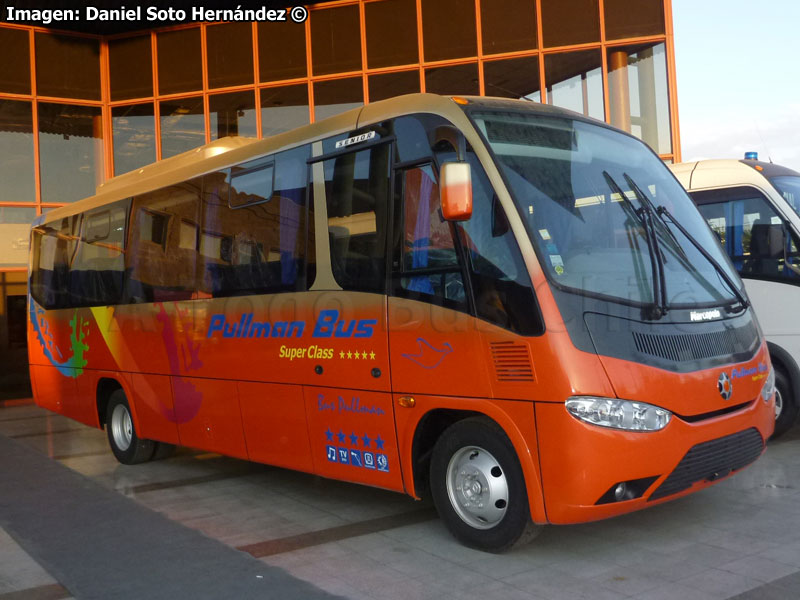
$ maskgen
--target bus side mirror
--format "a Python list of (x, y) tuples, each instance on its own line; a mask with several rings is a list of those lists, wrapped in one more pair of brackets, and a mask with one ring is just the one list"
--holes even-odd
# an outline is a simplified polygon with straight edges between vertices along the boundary
[(465, 162), (450, 162), (442, 165), (440, 175), (440, 199), (443, 218), (448, 221), (466, 221), (470, 219), (472, 214), (472, 190), (470, 164)]

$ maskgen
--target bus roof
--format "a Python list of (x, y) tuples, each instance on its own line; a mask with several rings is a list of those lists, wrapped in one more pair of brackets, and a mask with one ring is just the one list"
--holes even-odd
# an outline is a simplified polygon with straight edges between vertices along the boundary
[[(35, 226), (133, 196), (165, 187), (265, 155), (357, 129), (359, 127), (405, 114), (420, 113), (434, 113), (446, 118), (465, 131), (472, 129), (469, 120), (459, 105), (449, 96), (417, 93), (397, 97), (368, 104), (318, 122), (259, 140), (251, 138), (227, 137), (110, 179), (99, 186), (96, 195), (52, 210), (33, 221)], [(458, 98), (470, 106), (510, 110), (522, 108), (543, 114), (588, 120), (582, 115), (563, 109), (530, 101), (469, 96)]]

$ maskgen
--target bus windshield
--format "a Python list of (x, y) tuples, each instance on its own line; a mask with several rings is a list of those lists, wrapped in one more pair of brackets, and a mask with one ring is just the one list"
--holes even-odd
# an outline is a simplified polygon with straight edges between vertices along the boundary
[(785, 175), (769, 178), (772, 184), (784, 198), (795, 212), (800, 216), (800, 176)]
[[(716, 241), (688, 197), (663, 164), (644, 144), (626, 135), (579, 120), (514, 112), (480, 110), (470, 114), (494, 153), (522, 215), (548, 277), (558, 288), (636, 306), (658, 303), (660, 294), (667, 308), (718, 306), (735, 302), (736, 296), (717, 269), (721, 266), (736, 285), (742, 285)], [(714, 266), (673, 224), (657, 215), (658, 208), (664, 207), (720, 266)]]

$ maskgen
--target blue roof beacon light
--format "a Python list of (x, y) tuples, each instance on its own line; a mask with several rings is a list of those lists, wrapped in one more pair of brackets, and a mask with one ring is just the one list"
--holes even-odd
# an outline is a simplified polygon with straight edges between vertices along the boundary
[(746, 151), (744, 155), (744, 159), (747, 160), (758, 160), (758, 152), (752, 151)]

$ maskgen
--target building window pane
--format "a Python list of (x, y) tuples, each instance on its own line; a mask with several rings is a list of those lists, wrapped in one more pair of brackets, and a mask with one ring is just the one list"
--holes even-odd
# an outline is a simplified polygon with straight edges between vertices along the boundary
[(313, 74), (320, 75), (358, 70), (362, 69), (361, 58), (361, 38), (358, 6), (347, 6), (343, 7), (313, 11), (310, 16)]
[(483, 66), (484, 70), (484, 83), (486, 95), (513, 98), (521, 98), (526, 97), (537, 102), (541, 101), (539, 74), (539, 60), (537, 56), (485, 62)]
[(30, 226), (36, 215), (36, 208), (10, 207), (0, 207), (0, 267), (9, 267), (24, 266), (28, 264), (28, 255), (30, 231)]
[(478, 68), (476, 63), (463, 65), (426, 69), (425, 78), (426, 92), (447, 95), (479, 95)]
[(0, 91), (10, 93), (31, 94), (31, 85), (29, 39), (28, 31), (4, 28), (0, 27), (0, 46), (3, 50), (3, 67), (0, 71)]
[(260, 89), (261, 103), (262, 135), (265, 137), (277, 134), (309, 123), (308, 89), (306, 84)]
[(473, 56), (477, 56), (477, 41), (474, 0), (422, 0), (422, 18), (423, 30), (424, 58), (426, 62)]
[(254, 92), (250, 91), (234, 93), (213, 95), (209, 97), (210, 119), (210, 131), (212, 140), (228, 136), (257, 137), (257, 129)]
[(206, 30), (207, 40), (208, 66), (208, 86), (212, 88), (250, 84), (254, 81), (253, 60), (252, 29), (251, 24), (242, 22), (209, 26)]
[(628, 0), (604, 0), (605, 26), (607, 39), (619, 39), (623, 38), (665, 34), (665, 24), (663, 8), (663, 0), (637, 0), (634, 4)]
[(90, 39), (35, 33), (37, 93), (42, 96), (48, 96), (100, 100), (99, 42)]
[(410, 93), (416, 93), (420, 91), (420, 79), (418, 70), (410, 71), (400, 72), (369, 76), (368, 80), (369, 92), (369, 100), (373, 102), (392, 97)]
[[(541, 0), (544, 47), (552, 47), (600, 41), (599, 7), (598, 0)], [(630, 1), (628, 10), (632, 10)]]
[(668, 154), (672, 152), (670, 129), (670, 120), (665, 45), (661, 44), (610, 49), (608, 53), (610, 111), (612, 124), (632, 133), (644, 141), (659, 154)]
[(369, 68), (376, 68), (415, 63), (419, 61), (417, 31), (416, 8), (415, 0), (387, 0), (365, 4), (367, 58)]
[(201, 97), (169, 101), (160, 102), (161, 150), (162, 158), (173, 156), (202, 145), (205, 143), (205, 128), (203, 108), (203, 101)]
[(152, 103), (118, 107), (112, 108), (112, 121), (114, 160), (114, 174), (118, 175), (140, 168), (156, 160), (154, 107)]
[(101, 108), (96, 107), (55, 104), (39, 102), (38, 106), (40, 162), (41, 172), (41, 191), (42, 201), (48, 203), (72, 202), (93, 195), (98, 184), (102, 182), (103, 164)]
[(0, 197), (3, 201), (16, 202), (35, 202), (35, 185), (32, 110), (30, 102), (0, 100)]
[(151, 39), (149, 35), (118, 40), (109, 42), (110, 88), (110, 96), (112, 101), (152, 96), (153, 92)]
[(490, 2), (481, 2), (481, 13), (482, 45), (484, 54), (489, 54), (522, 50), (533, 49), (537, 47), (537, 30), (535, 0), (494, 0)]
[(283, 23), (270, 23), (264, 22), (258, 23), (258, 46), (260, 81), (266, 82), (303, 77), (307, 76), (305, 28), (304, 24), (297, 24), (289, 20)]
[(315, 122), (363, 105), (363, 83), (360, 77), (314, 83)]
[(166, 94), (186, 92), (202, 89), (201, 36), (199, 27), (190, 29), (161, 33), (157, 37), (158, 76), (159, 94)]
[(571, 52), (545, 56), (545, 73), (547, 89), (547, 102), (554, 105), (569, 109), (600, 120), (604, 120), (604, 104), (602, 82), (601, 51), (588, 50), (590, 51)]

